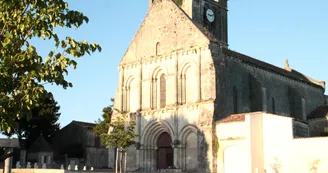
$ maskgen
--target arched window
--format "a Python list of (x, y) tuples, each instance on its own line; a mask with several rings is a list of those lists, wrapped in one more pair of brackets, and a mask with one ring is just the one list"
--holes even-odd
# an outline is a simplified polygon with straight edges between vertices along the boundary
[(157, 108), (157, 79), (155, 78), (153, 78), (151, 84), (151, 108)]
[(128, 79), (128, 80), (124, 89), (123, 98), (123, 111), (127, 111), (134, 112), (138, 109), (138, 89), (136, 85), (136, 80), (133, 78)]
[(181, 104), (185, 104), (186, 102), (186, 76), (185, 74), (181, 74), (180, 79), (181, 94), (181, 98), (180, 100)]
[(192, 103), (197, 101), (197, 86), (195, 83), (197, 80), (195, 72), (195, 68), (193, 68), (190, 64), (186, 64), (183, 68), (180, 75), (180, 83), (179, 81), (180, 89), (180, 102), (181, 104)]
[(161, 73), (160, 80), (160, 107), (162, 108), (166, 106), (166, 81), (164, 73), (162, 75)]
[(158, 108), (162, 108), (166, 106), (166, 78), (165, 73), (161, 70), (157, 70), (159, 71), (155, 71), (151, 83), (151, 90), (150, 88), (151, 94), (150, 98), (151, 102), (151, 108), (154, 109)]
[(160, 55), (160, 42), (157, 42), (156, 45), (156, 55)]
[(236, 115), (238, 112), (238, 100), (237, 89), (235, 85), (233, 88), (233, 94), (232, 92), (233, 98), (233, 111)]

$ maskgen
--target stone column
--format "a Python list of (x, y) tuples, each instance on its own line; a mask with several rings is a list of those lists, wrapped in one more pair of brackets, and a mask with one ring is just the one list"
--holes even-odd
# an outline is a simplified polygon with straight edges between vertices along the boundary
[(180, 160), (179, 153), (179, 149), (176, 145), (173, 149), (174, 151), (174, 163), (173, 164), (174, 168), (180, 168), (179, 165), (179, 158)]
[(157, 150), (157, 147), (155, 146), (153, 146), (151, 150), (151, 171), (155, 171), (157, 166), (155, 165), (157, 165), (156, 163), (157, 159), (156, 161), (157, 152), (156, 154)]
[(144, 148), (145, 147), (141, 146), (139, 152), (140, 153), (139, 158), (140, 156), (139, 161), (139, 165), (138, 169), (142, 171), (144, 171)]
[(139, 67), (139, 88), (138, 92), (139, 92), (138, 94), (139, 98), (138, 109), (141, 110), (142, 108), (142, 63), (140, 60)]
[[(139, 135), (140, 136), (136, 137), (136, 150), (137, 148), (136, 153), (136, 168), (139, 169), (140, 169), (140, 151), (141, 147), (140, 140), (141, 136)], [(139, 134), (141, 133), (141, 116), (142, 116), (140, 112), (141, 111), (137, 111), (136, 116), (136, 133)]]
[(178, 101), (179, 95), (178, 97), (179, 91), (179, 78), (178, 80), (179, 76), (178, 60), (178, 56), (177, 53), (174, 57), (174, 63), (175, 61), (174, 69), (175, 67), (174, 83), (174, 94), (175, 92), (174, 96), (175, 100), (174, 101), (176, 105), (179, 103), (179, 99)]
[(180, 152), (179, 154), (180, 148), (179, 150), (180, 142), (178, 139), (178, 138), (177, 136), (175, 141), (174, 139), (172, 146), (173, 150), (173, 156), (174, 156), (173, 160), (173, 164), (174, 168), (180, 168), (180, 164), (179, 164), (181, 157)]
[(199, 50), (195, 50), (197, 51), (198, 59), (198, 64), (197, 62), (198, 66), (198, 88), (197, 97), (197, 101), (200, 102), (202, 100), (201, 95), (201, 49), (197, 49)]

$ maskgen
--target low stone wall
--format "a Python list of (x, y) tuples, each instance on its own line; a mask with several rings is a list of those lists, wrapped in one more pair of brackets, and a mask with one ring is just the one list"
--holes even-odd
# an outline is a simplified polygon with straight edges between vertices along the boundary
[[(90, 171), (72, 171), (57, 169), (12, 169), (12, 172), (10, 173), (80, 173), (78, 172), (85, 173), (115, 173), (113, 172), (109, 172), (100, 170)], [(159, 173), (157, 172), (132, 172), (135, 173)], [(0, 168), (0, 172), (3, 172), (2, 168), (1, 170)], [(174, 172), (177, 173), (183, 173), (181, 172)]]
[[(65, 173), (68, 171), (57, 169), (12, 169), (11, 173)], [(2, 168), (1, 170), (0, 168), (0, 172), (3, 172)]]

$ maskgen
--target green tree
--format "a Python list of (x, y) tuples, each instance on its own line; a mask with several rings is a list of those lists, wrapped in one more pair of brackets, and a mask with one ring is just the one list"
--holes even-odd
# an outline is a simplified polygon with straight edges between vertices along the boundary
[[(111, 122), (111, 117), (113, 113), (113, 105), (111, 105), (104, 108), (103, 107), (103, 111), (102, 118), (97, 120), (95, 123), (96, 123), (96, 125), (93, 130), (96, 136), (101, 137), (101, 143), (105, 145), (106, 143), (101, 136), (103, 135), (101, 134), (106, 134), (108, 133), (109, 125)], [(114, 99), (111, 99), (112, 102), (114, 102)]]
[[(0, 2), (0, 101), (0, 131), (6, 131), (10, 134), (16, 127), (15, 119), (20, 119), (25, 116), (28, 120), (32, 114), (32, 108), (35, 107), (39, 100), (44, 97), (46, 92), (44, 86), (46, 84), (55, 84), (61, 86), (65, 89), (68, 87), (72, 87), (72, 83), (68, 82), (65, 77), (68, 73), (68, 67), (76, 68), (76, 58), (102, 50), (99, 45), (94, 43), (90, 44), (86, 41), (78, 41), (68, 36), (64, 38), (60, 38), (56, 32), (56, 28), (78, 28), (84, 23), (88, 23), (88, 18), (81, 12), (68, 9), (68, 3), (63, 0), (4, 0)], [(54, 49), (49, 52), (48, 56), (43, 57), (37, 53), (37, 48), (32, 44), (32, 40), (39, 40), (37, 39), (47, 40), (54, 44)]]
[[(118, 156), (119, 152), (121, 153), (120, 162), (120, 172), (122, 172), (123, 159), (122, 161), (123, 155), (124, 153), (125, 163), (124, 165), (126, 165), (126, 149), (131, 146), (135, 144), (136, 144), (135, 139), (139, 134), (135, 133), (134, 129), (136, 124), (135, 121), (130, 119), (127, 115), (127, 114), (122, 112), (118, 110), (116, 110), (117, 113), (113, 117), (111, 122), (109, 125), (109, 134), (107, 133), (102, 134), (101, 137), (105, 144), (106, 148), (113, 147), (117, 149), (116, 152), (116, 170), (115, 172), (117, 173), (118, 167)], [(126, 168), (124, 168), (124, 171), (126, 171)]]
[(39, 102), (36, 107), (35, 106), (32, 110), (32, 114), (31, 119), (28, 120), (26, 117), (24, 117), (18, 120), (17, 119), (19, 126), (15, 131), (15, 132), (19, 138), (20, 142), (22, 138), (25, 138), (26, 140), (25, 146), (28, 150), (37, 138), (41, 135), (49, 142), (51, 143), (51, 140), (55, 133), (60, 130), (60, 125), (58, 121), (60, 116), (59, 112), (60, 108), (57, 103), (54, 99), (53, 95), (50, 92), (47, 97), (39, 101)]

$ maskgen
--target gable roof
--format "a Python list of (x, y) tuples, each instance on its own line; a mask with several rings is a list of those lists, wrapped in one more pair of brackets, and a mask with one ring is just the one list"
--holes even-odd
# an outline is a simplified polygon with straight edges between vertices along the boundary
[(45, 139), (43, 136), (44, 135), (40, 135), (37, 139), (31, 146), (28, 151), (31, 152), (52, 152), (53, 150), (51, 146)]
[(295, 70), (291, 69), (283, 69), (273, 65), (259, 60), (243, 54), (230, 50), (226, 48), (222, 48), (222, 50), (225, 55), (240, 59), (244, 63), (246, 63), (254, 65), (269, 71), (280, 74), (281, 75), (303, 82), (316, 86), (316, 87), (325, 88), (325, 82), (323, 81), (317, 81)]
[[(166, 45), (166, 50), (179, 50), (185, 48), (190, 48), (191, 46), (200, 45), (211, 42), (215, 42), (218, 43), (214, 36), (203, 27), (195, 23), (176, 3), (171, 0), (162, 0), (154, 3), (149, 9), (142, 23), (134, 37), (131, 42), (120, 63), (132, 61), (136, 61), (139, 59), (155, 54), (156, 43), (160, 42), (164, 39), (169, 38), (171, 43), (160, 44), (162, 46)], [(188, 37), (188, 40), (184, 39)]]

